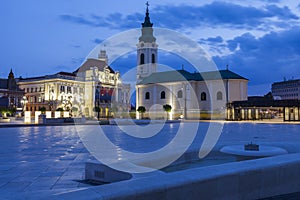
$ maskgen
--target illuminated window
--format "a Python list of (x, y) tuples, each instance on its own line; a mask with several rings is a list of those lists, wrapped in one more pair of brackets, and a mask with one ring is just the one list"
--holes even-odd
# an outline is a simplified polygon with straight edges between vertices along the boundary
[(60, 90), (61, 94), (63, 92), (65, 92), (65, 86), (60, 86)]
[(67, 93), (72, 93), (71, 88), (70, 86), (67, 86)]

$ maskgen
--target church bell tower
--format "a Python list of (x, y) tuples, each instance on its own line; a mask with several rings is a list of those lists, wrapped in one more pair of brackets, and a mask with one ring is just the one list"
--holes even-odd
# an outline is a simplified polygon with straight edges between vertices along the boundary
[(156, 39), (153, 35), (153, 23), (151, 23), (149, 15), (149, 4), (147, 1), (146, 6), (146, 14), (144, 22), (142, 24), (142, 28), (141, 30), (142, 34), (139, 38), (139, 42), (137, 45), (137, 82), (139, 82), (144, 78), (150, 75), (155, 72), (156, 72), (157, 64), (157, 50), (158, 46), (156, 43)]

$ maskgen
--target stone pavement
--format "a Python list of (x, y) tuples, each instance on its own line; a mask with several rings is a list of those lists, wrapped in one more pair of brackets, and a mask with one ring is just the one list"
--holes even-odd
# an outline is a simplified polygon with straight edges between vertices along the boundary
[(74, 126), (47, 126), (43, 127), (26, 127), (4, 128), (0, 128), (0, 199), (22, 199), (24, 193), (43, 191), (67, 190), (91, 186), (83, 183), (85, 162), (91, 158), (90, 154), (86, 151), (77, 134)]
[[(83, 145), (76, 131), (75, 126), (37, 126), (15, 127), (8, 127), (2, 126), (0, 129), (0, 199), (52, 199), (51, 194), (55, 194), (66, 193), (87, 188), (95, 187), (82, 182), (84, 175), (85, 162), (93, 158)], [(300, 136), (299, 132), (300, 128), (299, 124), (267, 124), (245, 123), (233, 123), (225, 123), (221, 136), (216, 144), (215, 149), (219, 149), (225, 145), (240, 144), (254, 142), (266, 145), (271, 145), (281, 147), (285, 149), (290, 153), (296, 153), (300, 152)], [(199, 149), (199, 144), (203, 138), (203, 133), (207, 128), (206, 123), (203, 123), (198, 132), (200, 133), (195, 139), (197, 142), (194, 147)], [(168, 137), (172, 138), (172, 134), (176, 134), (174, 128), (180, 124), (169, 124), (170, 128), (165, 130), (166, 141), (170, 141)], [(131, 144), (122, 133), (118, 133), (120, 137), (112, 137), (119, 145)], [(155, 140), (155, 144), (152, 140), (149, 150), (154, 150), (151, 148), (158, 148), (162, 146), (161, 140)], [(117, 126), (102, 126), (112, 133), (117, 133)], [(145, 149), (145, 145), (135, 145), (136, 147)]]

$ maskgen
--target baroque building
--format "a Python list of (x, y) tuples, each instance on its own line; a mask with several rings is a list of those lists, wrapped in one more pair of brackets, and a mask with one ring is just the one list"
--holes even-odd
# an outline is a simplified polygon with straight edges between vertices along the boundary
[[(198, 73), (191, 73), (185, 70), (177, 70), (158, 72), (157, 65), (157, 51), (158, 45), (153, 34), (153, 24), (150, 19), (148, 5), (147, 3), (146, 15), (141, 30), (142, 35), (139, 37), (139, 41), (137, 45), (137, 69), (136, 100), (136, 107), (142, 106), (146, 108), (146, 112), (144, 116), (152, 118), (165, 118), (166, 116), (163, 106), (167, 104), (171, 106), (170, 118), (200, 118), (200, 113), (205, 113), (212, 114), (217, 113), (221, 114), (222, 118), (225, 118), (225, 112), (227, 103), (234, 101), (247, 100), (248, 90), (248, 79), (245, 78), (229, 70), (223, 70)], [(138, 111), (137, 118), (140, 118)]]
[(95, 107), (99, 108), (100, 113), (100, 117), (111, 117), (117, 109), (120, 112), (127, 112), (130, 108), (130, 85), (122, 83), (119, 72), (116, 72), (108, 65), (106, 52), (101, 50), (97, 59), (92, 58), (88, 58), (78, 69), (73, 72), (59, 72), (55, 74), (38, 77), (20, 79), (18, 83), (19, 87), (24, 90), (27, 99), (26, 110), (29, 111), (38, 111), (44, 107), (48, 111), (54, 111), (60, 108), (65, 111), (69, 111), (74, 117), (83, 115), (89, 117), (95, 117)]

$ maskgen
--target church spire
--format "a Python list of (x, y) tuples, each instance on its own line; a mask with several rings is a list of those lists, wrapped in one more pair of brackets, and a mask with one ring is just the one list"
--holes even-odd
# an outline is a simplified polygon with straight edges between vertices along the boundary
[(14, 73), (12, 72), (12, 68), (11, 68), (8, 78), (9, 79), (14, 79)]
[(149, 3), (147, 0), (146, 4), (147, 8), (146, 6), (146, 14), (145, 19), (143, 24), (142, 22), (142, 26), (143, 28), (146, 27), (152, 27), (153, 25), (153, 23), (151, 23), (149, 15)]

